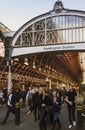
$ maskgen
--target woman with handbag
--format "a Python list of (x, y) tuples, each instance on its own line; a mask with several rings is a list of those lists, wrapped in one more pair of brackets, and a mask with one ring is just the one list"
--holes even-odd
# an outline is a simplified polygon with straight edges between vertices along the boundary
[(50, 105), (51, 102), (47, 95), (46, 96), (45, 91), (41, 86), (38, 91), (38, 93), (37, 98), (35, 102), (36, 102), (34, 106), (30, 108), (30, 109), (27, 114), (29, 114), (35, 109), (38, 107), (39, 115), (39, 130), (47, 130), (46, 120), (47, 110), (46, 112), (46, 107)]

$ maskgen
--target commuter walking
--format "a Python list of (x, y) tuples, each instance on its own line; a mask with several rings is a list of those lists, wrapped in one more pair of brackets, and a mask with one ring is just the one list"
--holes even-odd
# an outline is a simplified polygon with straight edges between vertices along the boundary
[(58, 97), (57, 92), (58, 91), (54, 90), (52, 96), (53, 94), (52, 101), (52, 107), (53, 105), (52, 111), (53, 119), (53, 123), (52, 130), (55, 130), (56, 124), (57, 123), (58, 124), (58, 128), (61, 128), (60, 117), (61, 103), (61, 99)]
[(83, 94), (83, 105), (82, 103), (83, 108), (82, 112), (82, 116), (85, 117), (85, 92), (81, 93)]
[(68, 110), (69, 120), (70, 124), (68, 128), (72, 128), (72, 126), (76, 126), (75, 117), (75, 106), (77, 94), (75, 90), (71, 84), (69, 87), (68, 93), (67, 91), (65, 102), (66, 101), (67, 102), (67, 106)]
[(31, 108), (33, 104), (32, 101), (32, 87), (30, 86), (27, 92), (26, 97), (26, 101), (28, 101), (28, 106)]
[(7, 90), (4, 86), (3, 91), (3, 103), (4, 105), (7, 101)]
[[(35, 89), (32, 97), (32, 102), (34, 107), (36, 105), (36, 101), (38, 97), (38, 93)], [(39, 118), (39, 115), (38, 108), (37, 106), (34, 110), (34, 118), (36, 122)]]
[(22, 105), (21, 107), (24, 108), (25, 107), (26, 97), (27, 92), (26, 92), (25, 88), (21, 90), (21, 93)]
[(66, 97), (66, 95), (67, 91), (65, 87), (62, 87), (62, 101), (63, 105)]
[(45, 93), (44, 89), (41, 87), (40, 87), (38, 91), (38, 96), (36, 97), (38, 97), (36, 101), (36, 104), (32, 107), (28, 113), (29, 114), (35, 109), (38, 107), (39, 113), (39, 119), (40, 117), (39, 122), (39, 130), (47, 130), (46, 120), (47, 110), (46, 112), (46, 107), (49, 106), (51, 101), (50, 101), (48, 97)]
[(15, 98), (14, 93), (13, 95), (11, 88), (9, 91), (8, 89), (7, 101), (7, 105), (8, 111), (7, 109), (6, 115), (2, 123), (0, 124), (5, 124), (9, 116), (10, 112), (12, 112), (15, 116)]
[(3, 98), (4, 94), (2, 90), (2, 88), (0, 88), (0, 105), (4, 104), (3, 103)]

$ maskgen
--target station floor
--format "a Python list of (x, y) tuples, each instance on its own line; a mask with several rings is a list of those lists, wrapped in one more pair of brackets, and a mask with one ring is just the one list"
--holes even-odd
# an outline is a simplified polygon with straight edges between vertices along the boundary
[[(20, 121), (20, 125), (15, 125), (14, 116), (14, 115), (10, 113), (10, 115), (5, 125), (0, 125), (0, 130), (39, 130), (38, 125), (38, 121), (36, 121), (35, 122), (33, 113), (30, 115), (26, 115), (27, 111), (28, 111), (28, 107), (24, 108), (21, 108), (20, 111), (20, 117), (21, 117)], [(62, 126), (60, 130), (68, 130), (68, 126), (69, 124), (68, 119), (68, 115), (67, 106), (65, 105), (63, 105), (61, 111), (61, 116), (60, 114), (61, 122)], [(6, 112), (7, 109), (6, 106), (1, 106), (0, 109), (0, 122), (4, 119)], [(85, 130), (85, 119), (83, 119), (83, 126), (80, 126), (78, 123), (77, 126), (71, 128), (71, 130)], [(51, 127), (53, 126), (49, 125), (48, 124), (48, 129), (46, 130), (51, 130)], [(57, 130), (57, 126), (56, 129)], [(76, 118), (77, 120), (77, 117)]]

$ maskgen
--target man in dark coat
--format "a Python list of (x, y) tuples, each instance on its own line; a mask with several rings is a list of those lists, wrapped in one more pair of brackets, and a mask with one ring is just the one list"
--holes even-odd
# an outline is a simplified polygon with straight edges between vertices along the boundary
[(75, 105), (77, 97), (77, 94), (74, 88), (73, 89), (73, 85), (70, 85), (69, 87), (69, 91), (67, 92), (65, 101), (67, 102), (68, 114), (69, 118), (69, 122), (70, 124), (68, 128), (72, 128), (72, 126), (76, 126), (75, 117), (75, 107), (76, 109)]
[(14, 93), (13, 95), (11, 88), (9, 91), (8, 89), (7, 101), (7, 105), (8, 111), (7, 109), (6, 115), (2, 123), (3, 124), (5, 124), (9, 116), (10, 112), (12, 112), (15, 116), (15, 98)]

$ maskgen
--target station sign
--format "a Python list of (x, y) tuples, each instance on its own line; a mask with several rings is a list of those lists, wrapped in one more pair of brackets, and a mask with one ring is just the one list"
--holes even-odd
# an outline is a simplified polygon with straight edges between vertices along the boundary
[(33, 46), (29, 47), (31, 46), (27, 47), (25, 47), (13, 48), (12, 55), (12, 57), (24, 55), (36, 53), (48, 52), (59, 51), (80, 51), (81, 49), (81, 51), (85, 50), (85, 43), (77, 43), (73, 44), (65, 44), (51, 45)]

